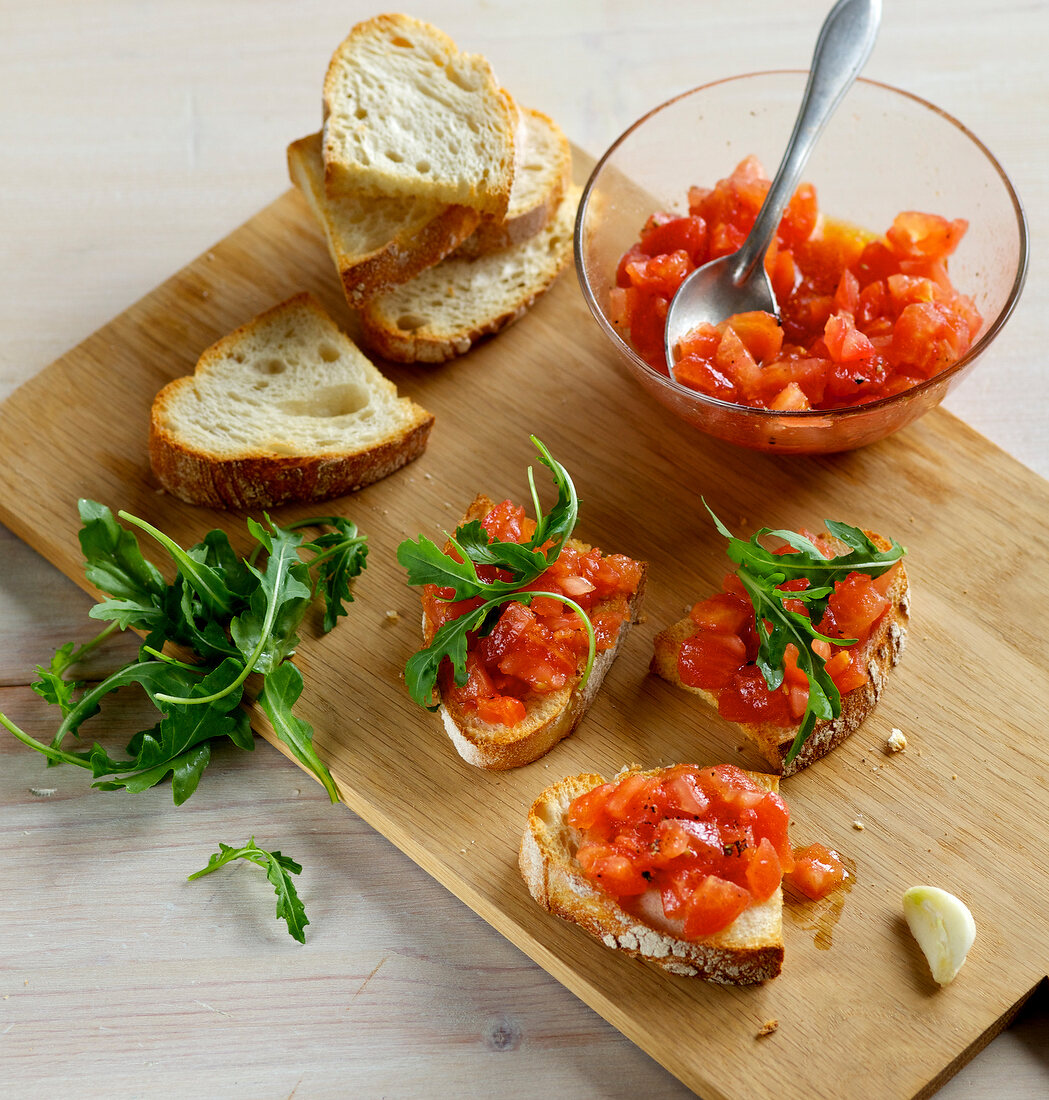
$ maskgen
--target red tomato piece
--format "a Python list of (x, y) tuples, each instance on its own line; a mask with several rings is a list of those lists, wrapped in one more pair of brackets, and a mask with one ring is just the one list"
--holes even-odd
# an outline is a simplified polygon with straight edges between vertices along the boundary
[(690, 686), (711, 690), (726, 687), (747, 661), (746, 645), (738, 635), (733, 634), (699, 631), (684, 640), (678, 659), (678, 671), (682, 681)]
[(713, 633), (741, 635), (745, 627), (753, 621), (753, 609), (748, 598), (731, 593), (722, 592), (706, 600), (698, 602), (691, 608), (690, 617), (693, 623), (702, 630)]
[(811, 899), (816, 900), (825, 896), (835, 888), (844, 882), (847, 872), (844, 864), (838, 853), (822, 844), (815, 843), (794, 853), (795, 867), (787, 876), (790, 882), (802, 893)]
[(783, 874), (779, 859), (774, 846), (767, 837), (762, 837), (755, 854), (748, 864), (746, 870), (746, 884), (755, 902), (761, 903), (769, 899), (780, 886)]
[(714, 934), (729, 926), (751, 903), (751, 894), (745, 887), (712, 874), (706, 876), (694, 890), (684, 909), (684, 935), (689, 938), (697, 938)]

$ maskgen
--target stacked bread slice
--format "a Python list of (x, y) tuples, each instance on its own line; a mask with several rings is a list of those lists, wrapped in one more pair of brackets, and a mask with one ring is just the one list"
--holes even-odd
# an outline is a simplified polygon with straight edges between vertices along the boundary
[(486, 59), (461, 52), (450, 38), (435, 27), (405, 15), (383, 15), (357, 25), (335, 51), (324, 82), (324, 130), (288, 146), (289, 172), (323, 230), (349, 305), (360, 310), (364, 340), (381, 355), (404, 362), (441, 362), (465, 352), (479, 339), (515, 321), (553, 281), (569, 259), (578, 190), (571, 187), (571, 152), (566, 138), (553, 121), (538, 111), (519, 108), (497, 81)]

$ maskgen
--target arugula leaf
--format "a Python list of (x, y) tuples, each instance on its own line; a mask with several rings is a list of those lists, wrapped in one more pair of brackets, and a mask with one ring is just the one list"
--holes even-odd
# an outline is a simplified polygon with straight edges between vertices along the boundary
[[(810, 540), (795, 532), (763, 528), (746, 541), (735, 537), (703, 500), (719, 532), (728, 539), (727, 555), (737, 564), (737, 575), (751, 599), (759, 645), (756, 663), (771, 691), (779, 688), (783, 683), (786, 645), (793, 644), (798, 652), (797, 663), (808, 679), (809, 691), (806, 709), (784, 763), (793, 762), (819, 719), (831, 720), (841, 714), (841, 696), (825, 668), (825, 662), (812, 648), (812, 642), (817, 640), (840, 646), (852, 645), (856, 639), (827, 637), (813, 625), (822, 619), (835, 584), (856, 571), (875, 578), (887, 572), (907, 551), (892, 539), (889, 550), (881, 550), (862, 530), (837, 521), (825, 521), (826, 531), (849, 547), (849, 553), (827, 559)], [(794, 553), (774, 554), (760, 542), (765, 537), (778, 537), (794, 549)], [(778, 587), (788, 580), (809, 579), (810, 587), (798, 592), (784, 591)], [(808, 615), (785, 609), (784, 600), (800, 600), (806, 607)]]
[[(85, 575), (89, 581), (116, 601), (112, 609), (120, 614), (106, 614), (105, 618), (118, 618), (121, 628), (153, 629), (163, 617), (159, 605), (165, 586), (159, 571), (143, 557), (135, 535), (118, 525), (109, 508), (91, 500), (79, 500), (78, 507), (82, 523), (79, 539), (85, 558)], [(96, 612), (93, 617), (103, 617)]]
[(302, 866), (279, 851), (269, 851), (256, 845), (253, 835), (246, 846), (238, 848), (219, 842), (220, 851), (212, 855), (204, 868), (188, 876), (188, 882), (202, 877), (237, 859), (243, 859), (266, 869), (268, 880), (274, 887), (277, 898), (276, 919), (284, 919), (290, 935), (300, 943), (305, 943), (305, 926), (309, 924), (303, 904), (289, 875), (302, 873)]
[(340, 796), (333, 778), (321, 760), (312, 744), (313, 730), (311, 725), (291, 712), (291, 708), (298, 699), (303, 689), (303, 679), (297, 667), (292, 662), (285, 662), (272, 671), (265, 679), (264, 686), (257, 700), (270, 722), (278, 738), (287, 745), (297, 760), (316, 775), (328, 793), (332, 803), (338, 802)]
[[(353, 522), (343, 517), (322, 517), (309, 521), (311, 526), (323, 525), (333, 527), (333, 531), (323, 533), (311, 542), (304, 543), (301, 549), (314, 555), (308, 566), (311, 571), (316, 570), (317, 575), (314, 585), (314, 596), (319, 590), (325, 599), (324, 631), (333, 630), (339, 617), (347, 614), (345, 603), (352, 602), (351, 581), (365, 569), (368, 549), (365, 536), (361, 535)], [(295, 529), (300, 524), (292, 524), (287, 529)]]

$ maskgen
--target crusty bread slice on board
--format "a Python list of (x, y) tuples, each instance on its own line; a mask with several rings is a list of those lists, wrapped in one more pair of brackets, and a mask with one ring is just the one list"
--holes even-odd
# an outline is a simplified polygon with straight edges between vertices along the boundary
[(410, 280), (368, 300), (361, 309), (362, 338), (369, 347), (387, 359), (402, 362), (441, 363), (466, 352), (481, 338), (498, 332), (520, 318), (551, 284), (568, 262), (571, 254), (573, 226), (581, 189), (573, 187), (563, 196), (556, 215), (539, 233), (520, 244), (470, 261), (452, 256)]
[(354, 306), (395, 284), (405, 282), (451, 253), (478, 227), (481, 215), (470, 207), (440, 203), (413, 197), (393, 198), (355, 193), (331, 197), (325, 191), (320, 132), (292, 143), (287, 150), (289, 173), (323, 231), (349, 304)]
[(462, 53), (448, 36), (434, 26), (403, 14), (386, 14), (358, 24), (334, 52), (324, 82), (323, 154), (326, 186), (331, 196), (360, 191), (390, 196), (418, 196), (440, 203), (466, 205), (501, 218), (506, 212), (514, 175), (514, 131), (517, 121), (516, 106), (507, 92), (499, 87), (489, 64), (482, 56)]
[(484, 215), (476, 229), (462, 242), (454, 255), (469, 259), (517, 245), (540, 232), (556, 213), (562, 197), (571, 182), (572, 161), (570, 144), (560, 127), (541, 111), (521, 108), (515, 135), (516, 162), (514, 181), (505, 218)]
[[(579, 833), (565, 822), (572, 800), (606, 782), (599, 774), (586, 774), (565, 778), (542, 792), (531, 807), (519, 854), (519, 868), (533, 898), (549, 912), (577, 924), (607, 946), (651, 962), (672, 973), (727, 984), (750, 984), (774, 978), (780, 971), (783, 959), (781, 887), (766, 901), (749, 907), (726, 929), (698, 940), (682, 940), (680, 927), (663, 915), (660, 899), (643, 897), (638, 908), (644, 915), (627, 912), (616, 899), (598, 888), (584, 875), (575, 857), (580, 841)], [(778, 777), (747, 773), (755, 782), (774, 792), (778, 787)]]
[(408, 398), (398, 398), (395, 386), (356, 348), (312, 296), (304, 292), (275, 306), (215, 343), (202, 354), (193, 375), (176, 379), (161, 390), (152, 406), (149, 459), (162, 487), (191, 504), (249, 510), (296, 501), (317, 501), (339, 496), (380, 479), (423, 453), (434, 417)]
[[(620, 628), (614, 645), (598, 653), (586, 685), (580, 688), (582, 669), (578, 670), (574, 679), (557, 691), (525, 697), (526, 717), (514, 726), (486, 722), (464, 708), (449, 691), (452, 684), (450, 666), (445, 662), (438, 679), (438, 689), (441, 696), (440, 714), (449, 737), (464, 760), (476, 766), (491, 770), (503, 770), (521, 766), (537, 759), (572, 733), (591, 705), (633, 622), (637, 621), (644, 591), (644, 568), (642, 564), (641, 581), (629, 600), (628, 613)], [(494, 505), (487, 496), (478, 495), (461, 521), (482, 520)], [(435, 625), (424, 616), (423, 627), (424, 640), (428, 646), (436, 631)], [(584, 551), (591, 547), (574, 539), (567, 544)]]
[[(774, 771), (783, 775), (790, 775), (807, 767), (848, 738), (873, 710), (883, 690), (888, 674), (898, 662), (903, 650), (909, 623), (910, 599), (908, 577), (901, 561), (895, 566), (896, 574), (886, 595), (890, 606), (864, 645), (863, 656), (869, 676), (867, 683), (843, 695), (840, 715), (832, 720), (819, 719), (796, 758), (788, 765), (785, 760), (797, 732), (797, 726), (787, 727), (767, 723), (740, 723), (739, 728), (753, 742)], [(685, 617), (658, 634), (655, 639), (652, 669), (665, 679), (703, 698), (708, 704), (717, 709), (717, 693), (683, 684), (678, 669), (678, 659), (683, 642), (697, 630), (690, 618)], [(891, 543), (880, 535), (867, 531), (867, 535), (883, 550), (890, 549)]]

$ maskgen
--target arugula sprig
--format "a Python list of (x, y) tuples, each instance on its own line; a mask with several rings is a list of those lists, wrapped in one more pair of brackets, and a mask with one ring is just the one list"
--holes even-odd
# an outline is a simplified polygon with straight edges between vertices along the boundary
[[(493, 630), (505, 605), (513, 600), (528, 606), (534, 598), (546, 596), (560, 601), (580, 616), (588, 635), (588, 655), (583, 674), (583, 684), (589, 678), (596, 651), (596, 636), (588, 615), (579, 604), (560, 593), (551, 593), (527, 588), (556, 561), (578, 518), (578, 497), (571, 477), (540, 440), (530, 437), (541, 462), (550, 470), (558, 495), (557, 503), (545, 514), (541, 506), (531, 466), (527, 471), (537, 528), (524, 544), (492, 539), (479, 520), (468, 521), (446, 537), (458, 556), (446, 553), (425, 535), (399, 544), (396, 558), (407, 571), (410, 586), (434, 585), (452, 591), (448, 602), (481, 598), (482, 604), (441, 625), (429, 645), (411, 656), (405, 668), (405, 679), (412, 700), (434, 711), (432, 700), (440, 667), (445, 658), (451, 661), (456, 684), (464, 685), (468, 677), (466, 662), (469, 633), (484, 637)], [(479, 565), (494, 567), (507, 576), (483, 581), (476, 572)]]
[(300, 943), (305, 943), (305, 926), (310, 923), (290, 874), (301, 874), (302, 866), (279, 851), (270, 851), (258, 846), (253, 835), (246, 846), (238, 848), (219, 842), (220, 851), (212, 855), (204, 868), (188, 876), (188, 882), (205, 876), (234, 861), (240, 859), (264, 868), (277, 896), (276, 917), (285, 921), (290, 935)]
[[(727, 554), (737, 565), (737, 574), (753, 605), (759, 646), (756, 663), (771, 691), (783, 684), (785, 648), (792, 643), (798, 651), (797, 664), (808, 680), (809, 692), (806, 709), (784, 763), (793, 762), (819, 719), (831, 720), (841, 714), (841, 696), (825, 668), (825, 661), (812, 649), (812, 641), (821, 641), (838, 646), (852, 645), (857, 639), (827, 637), (813, 625), (822, 619), (836, 583), (856, 571), (874, 578), (886, 573), (907, 551), (892, 539), (889, 550), (881, 550), (862, 530), (838, 521), (824, 521), (827, 532), (849, 547), (848, 553), (827, 559), (811, 541), (796, 532), (763, 528), (746, 541), (735, 537), (703, 500), (719, 532), (728, 540)], [(761, 543), (767, 537), (777, 537), (793, 548), (794, 553), (774, 554)], [(784, 591), (778, 587), (786, 581), (805, 578), (811, 585), (802, 591)], [(799, 600), (807, 609), (808, 615), (786, 609), (785, 600)]]
[[(314, 749), (312, 726), (291, 712), (302, 690), (302, 676), (291, 660), (298, 642), (297, 630), (315, 596), (324, 597), (324, 629), (331, 629), (352, 600), (350, 583), (364, 568), (368, 546), (353, 523), (342, 517), (319, 517), (282, 528), (264, 516), (265, 522), (247, 521), (256, 546), (246, 561), (235, 554), (224, 531), (212, 529), (200, 543), (186, 550), (147, 522), (122, 511), (117, 515), (161, 544), (175, 562), (176, 576), (170, 585), (142, 554), (135, 533), (120, 525), (107, 506), (82, 499), (80, 539), (87, 577), (109, 597), (91, 608), (90, 616), (110, 623), (96, 638), (75, 650), (71, 643), (59, 648), (48, 667), (38, 666), (37, 694), (60, 709), (62, 717), (50, 745), (36, 740), (1, 713), (0, 725), (48, 758), (49, 764), (66, 763), (90, 769), (100, 789), (148, 790), (170, 774), (174, 801), (179, 805), (193, 793), (210, 758), (212, 741), (225, 737), (249, 751), (254, 743), (247, 717), (241, 709), (247, 677), (256, 672), (263, 678), (258, 700), (282, 742), (322, 783), (334, 803), (339, 797), (334, 780)], [(161, 715), (156, 725), (135, 735), (125, 749), (126, 758), (115, 759), (97, 742), (87, 752), (63, 749), (65, 738), (98, 712), (101, 701), (111, 692), (134, 683), (144, 690)], [(138, 658), (87, 690), (63, 674), (116, 629), (130, 628), (147, 634)], [(191, 650), (195, 662), (183, 662), (162, 651), (166, 642)], [(330, 528), (308, 542), (298, 531), (306, 526)], [(264, 553), (264, 567), (255, 564)]]

